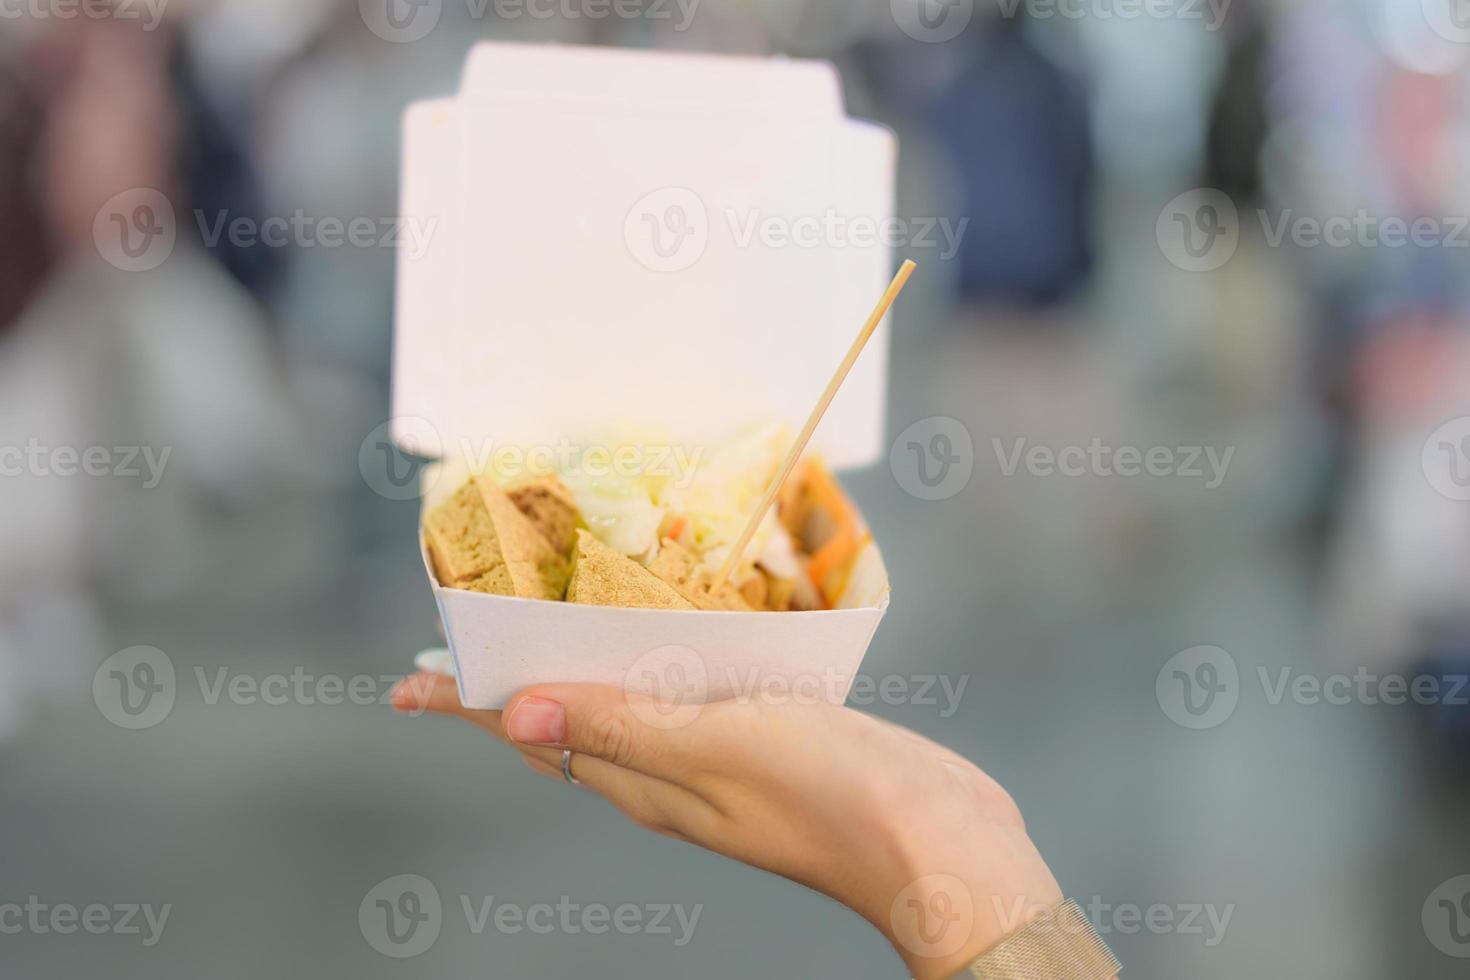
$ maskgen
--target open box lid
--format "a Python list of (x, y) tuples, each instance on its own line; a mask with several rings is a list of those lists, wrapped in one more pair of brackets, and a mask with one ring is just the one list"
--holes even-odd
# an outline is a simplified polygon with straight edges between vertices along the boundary
[[(394, 363), (395, 439), (420, 451), (426, 421), (446, 456), (510, 444), (545, 445), (628, 427), (699, 443), (759, 420), (803, 422), (891, 274), (895, 140), (886, 129), (846, 118), (834, 70), (827, 63), (489, 43), (474, 48), (457, 98), (416, 103), (405, 116), (401, 207), (404, 223), (425, 233), (400, 244)], [(887, 366), (886, 324), (861, 357), (815, 437), (812, 446), (836, 468), (869, 465), (881, 457)]]

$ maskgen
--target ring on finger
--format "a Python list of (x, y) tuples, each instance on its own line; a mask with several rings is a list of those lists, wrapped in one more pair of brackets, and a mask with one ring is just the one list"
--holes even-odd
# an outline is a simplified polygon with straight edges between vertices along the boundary
[(565, 749), (562, 754), (561, 769), (563, 777), (568, 784), (575, 785), (579, 785), (580, 781), (571, 773), (571, 767), (572, 751), (569, 749)]

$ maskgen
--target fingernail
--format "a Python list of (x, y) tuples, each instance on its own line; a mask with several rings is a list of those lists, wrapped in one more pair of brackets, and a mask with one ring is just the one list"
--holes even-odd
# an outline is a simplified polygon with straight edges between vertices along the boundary
[(506, 721), (506, 730), (511, 739), (524, 744), (541, 745), (557, 745), (563, 740), (566, 730), (566, 717), (564, 708), (556, 702), (540, 698), (530, 697), (522, 700), (515, 706)]
[(390, 701), (393, 708), (401, 712), (407, 711), (415, 706), (416, 699), (412, 696), (408, 679), (403, 679), (396, 684), (390, 695)]

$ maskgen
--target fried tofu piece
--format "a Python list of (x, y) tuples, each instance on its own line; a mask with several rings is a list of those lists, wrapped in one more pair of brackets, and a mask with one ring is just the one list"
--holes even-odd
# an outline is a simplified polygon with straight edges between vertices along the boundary
[(640, 564), (608, 547), (587, 531), (578, 529), (577, 546), (566, 596), (568, 602), (603, 606), (691, 610), (697, 608), (673, 588)]
[(447, 587), (504, 595), (515, 595), (510, 572), (504, 560), (490, 515), (473, 480), (459, 488), (449, 499), (430, 510), (424, 517), (425, 540), (439, 582)]
[(664, 540), (658, 554), (647, 569), (699, 609), (714, 611), (754, 611), (754, 606), (729, 582), (716, 591), (711, 591), (708, 573), (700, 572), (696, 556), (671, 538)]
[(507, 492), (511, 500), (560, 555), (570, 555), (575, 545), (580, 516), (571, 492), (559, 478), (553, 475), (510, 488)]
[(425, 538), (438, 577), (442, 585), (457, 589), (538, 599), (561, 599), (569, 576), (566, 559), (562, 556), (491, 478), (478, 475), (459, 489), (450, 499), (427, 513), (424, 522)]
[(568, 561), (519, 509), (504, 490), (490, 477), (482, 475), (474, 477), (474, 482), (487, 509), (503, 556), (515, 588), (515, 595), (526, 598), (560, 600), (564, 595), (569, 576)]

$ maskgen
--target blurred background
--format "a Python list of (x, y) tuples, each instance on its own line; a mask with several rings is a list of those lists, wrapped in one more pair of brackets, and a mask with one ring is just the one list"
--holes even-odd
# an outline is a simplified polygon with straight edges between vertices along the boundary
[[(332, 247), (325, 224), (395, 215), (400, 113), (409, 100), (452, 93), (469, 46), (486, 38), (826, 58), (840, 67), (850, 113), (889, 124), (901, 138), (899, 214), (959, 236), (913, 234), (899, 251), (922, 262), (893, 326), (889, 463), (846, 478), (883, 547), (897, 595), (863, 672), (943, 685), (863, 706), (968, 754), (1014, 792), (1065, 889), (1086, 907), (1133, 977), (1464, 977), (1470, 944), (1470, 275), (1470, 12), (1442, 0), (1177, 0), (639, 0), (610, 15), (593, 0), (516, 4), (471, 0), (28, 0), (0, 6), (0, 832), (0, 903), (171, 907), (162, 934), (32, 928), (0, 931), (3, 976), (903, 976), (900, 960), (855, 916), (804, 889), (629, 827), (601, 802), (539, 779), (468, 727), (397, 717), (377, 700), (439, 634), (416, 548), (417, 501), (392, 499), (368, 461), (388, 415), (394, 251), (372, 237)], [(459, 906), (495, 901), (701, 906), (693, 936), (474, 931)], [(358, 907), (379, 883), (404, 873), (432, 880), (445, 905), (439, 940), (411, 961), (381, 956), (358, 926)], [(157, 650), (175, 672), (164, 715), (104, 702), (114, 674), (160, 685)], [(314, 224), (273, 244), (219, 230), (296, 216)], [(1019, 452), (1096, 447), (1090, 463), (1066, 473)], [(322, 697), (321, 679), (362, 680), (359, 697)], [(305, 679), (285, 697), (260, 696), (272, 678)], [(1155, 462), (1127, 470), (1120, 448)], [(145, 247), (166, 230), (166, 260)]]

